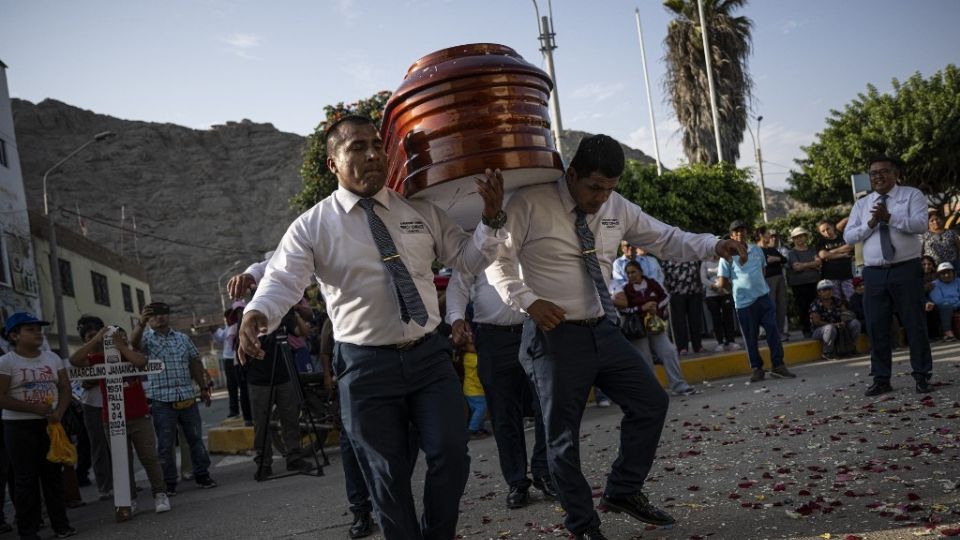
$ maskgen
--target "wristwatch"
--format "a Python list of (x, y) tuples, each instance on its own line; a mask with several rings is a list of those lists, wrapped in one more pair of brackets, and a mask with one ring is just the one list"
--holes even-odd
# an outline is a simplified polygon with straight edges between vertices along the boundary
[(504, 210), (501, 209), (493, 219), (487, 219), (485, 216), (481, 215), (481, 222), (485, 225), (493, 229), (499, 229), (503, 227), (507, 221), (507, 215)]

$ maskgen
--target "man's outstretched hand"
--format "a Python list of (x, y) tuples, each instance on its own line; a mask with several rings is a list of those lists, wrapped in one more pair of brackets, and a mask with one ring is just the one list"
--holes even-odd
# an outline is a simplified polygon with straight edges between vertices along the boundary
[(748, 256), (746, 244), (730, 239), (725, 240), (721, 240), (716, 244), (715, 251), (718, 256), (731, 262), (734, 255), (739, 255), (739, 261), (741, 265), (745, 264)]
[(242, 299), (250, 289), (256, 285), (256, 282), (252, 275), (245, 273), (233, 276), (228, 282), (227, 289), (231, 299)]
[(238, 349), (238, 358), (241, 364), (245, 364), (248, 359), (263, 359), (265, 355), (259, 341), (259, 336), (267, 333), (268, 328), (267, 319), (263, 313), (254, 310), (245, 312), (240, 326), (239, 333), (240, 342)]

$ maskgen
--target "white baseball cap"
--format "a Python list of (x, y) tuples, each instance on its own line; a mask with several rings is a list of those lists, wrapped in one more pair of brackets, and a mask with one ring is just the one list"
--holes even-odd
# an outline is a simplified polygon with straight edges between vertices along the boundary
[(937, 269), (938, 273), (946, 271), (954, 271), (954, 266), (949, 262), (944, 262), (940, 263)]
[(834, 288), (833, 283), (829, 280), (820, 280), (817, 285), (817, 290), (831, 289), (832, 290)]

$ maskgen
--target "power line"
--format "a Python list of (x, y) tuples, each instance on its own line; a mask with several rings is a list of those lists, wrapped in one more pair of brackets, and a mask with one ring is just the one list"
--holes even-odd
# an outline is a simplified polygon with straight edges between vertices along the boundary
[(84, 218), (102, 225), (128, 232), (133, 234), (137, 234), (172, 244), (188, 247), (226, 253), (247, 255), (258, 252), (251, 250), (248, 251), (214, 247), (207, 245), (201, 245), (173, 239), (150, 233), (145, 232), (138, 230), (134, 231), (114, 224), (108, 221), (79, 213), (61, 206), (57, 208), (64, 213)]

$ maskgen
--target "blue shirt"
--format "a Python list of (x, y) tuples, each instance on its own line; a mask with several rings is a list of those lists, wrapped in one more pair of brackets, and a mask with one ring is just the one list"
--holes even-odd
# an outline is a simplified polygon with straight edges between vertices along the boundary
[(731, 280), (735, 307), (741, 309), (748, 307), (758, 299), (768, 294), (769, 289), (764, 276), (764, 268), (766, 264), (766, 258), (761, 248), (755, 245), (749, 245), (747, 262), (743, 266), (739, 262), (739, 256), (734, 256), (732, 264), (725, 259), (719, 260), (718, 275)]
[(164, 368), (162, 372), (149, 375), (145, 388), (146, 396), (152, 400), (166, 402), (174, 402), (194, 398), (196, 394), (190, 372), (189, 366), (191, 361), (200, 357), (196, 348), (187, 335), (171, 329), (166, 335), (162, 335), (150, 329), (145, 332), (142, 338), (140, 348), (144, 355), (151, 360), (160, 360), (164, 362)]
[(929, 294), (930, 301), (938, 305), (949, 305), (960, 309), (960, 280), (955, 278), (950, 283), (946, 283), (939, 279), (933, 281), (933, 288)]

